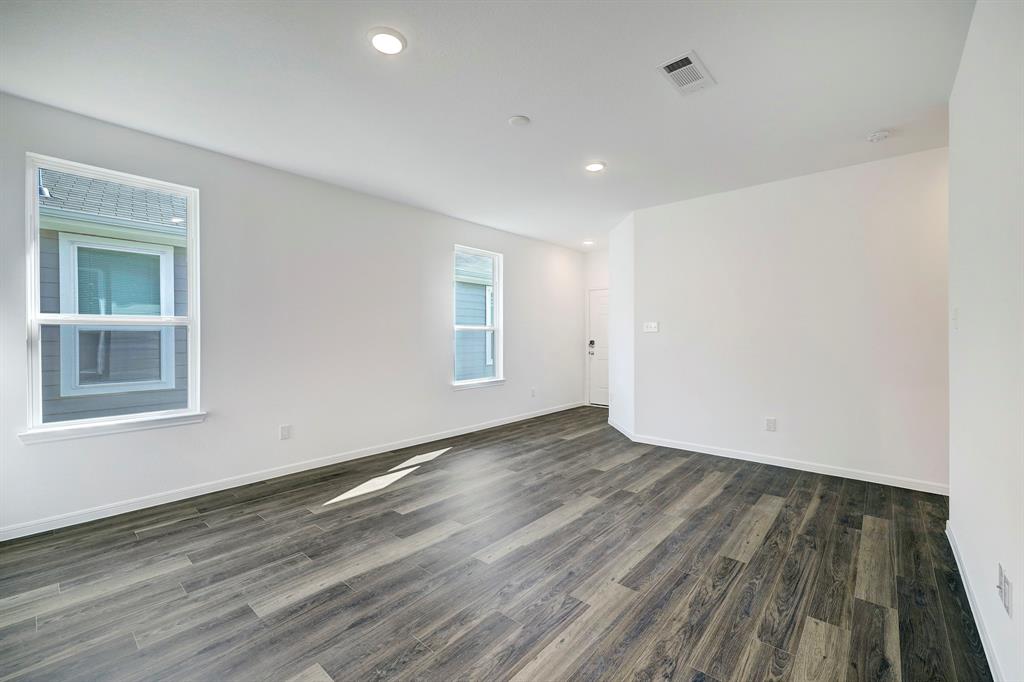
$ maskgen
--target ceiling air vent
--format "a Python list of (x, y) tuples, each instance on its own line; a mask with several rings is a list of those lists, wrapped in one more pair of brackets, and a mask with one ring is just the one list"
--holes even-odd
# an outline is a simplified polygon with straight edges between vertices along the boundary
[(687, 93), (706, 88), (714, 84), (714, 80), (704, 65), (693, 50), (662, 65), (659, 70), (683, 93)]

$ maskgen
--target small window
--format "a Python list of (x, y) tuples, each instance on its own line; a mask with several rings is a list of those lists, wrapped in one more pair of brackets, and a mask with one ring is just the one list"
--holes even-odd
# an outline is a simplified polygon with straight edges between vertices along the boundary
[(198, 191), (191, 188), (30, 154), (31, 257), (32, 273), (29, 302), (32, 429), (60, 425), (110, 424), (129, 416), (173, 418), (198, 413), (198, 210)]
[(454, 268), (454, 385), (469, 385), (503, 380), (502, 361), (502, 340), (501, 309), (502, 293), (501, 278), (502, 258), (501, 254), (456, 245)]

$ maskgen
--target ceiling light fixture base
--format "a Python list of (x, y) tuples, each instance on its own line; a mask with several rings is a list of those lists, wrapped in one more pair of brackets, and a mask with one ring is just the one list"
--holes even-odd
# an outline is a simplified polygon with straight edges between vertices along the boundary
[(388, 27), (374, 27), (369, 31), (368, 36), (371, 44), (378, 52), (388, 55), (396, 55), (402, 52), (407, 46), (407, 42), (404, 36), (396, 30)]

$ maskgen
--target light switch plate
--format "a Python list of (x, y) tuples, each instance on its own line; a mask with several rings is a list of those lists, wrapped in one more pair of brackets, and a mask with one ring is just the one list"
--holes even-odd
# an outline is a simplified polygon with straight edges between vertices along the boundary
[(657, 321), (653, 322), (643, 322), (643, 332), (648, 333), (655, 333), (659, 331), (659, 325)]

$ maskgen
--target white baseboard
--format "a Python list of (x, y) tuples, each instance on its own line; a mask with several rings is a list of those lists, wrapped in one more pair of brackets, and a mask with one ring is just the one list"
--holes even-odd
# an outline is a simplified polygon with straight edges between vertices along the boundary
[(946, 535), (950, 543), (952, 550), (967, 596), (973, 618), (979, 632), (984, 650), (995, 682), (1002, 682), (1006, 679), (1002, 674), (1000, 666), (979, 608), (957, 541), (951, 525), (947, 519), (946, 530)]
[(906, 477), (897, 476), (776, 456), (679, 441), (633, 433), (609, 419), (609, 424), (632, 440), (636, 442), (755, 462), (829, 475), (837, 476), (949, 496), (949, 485), (945, 484)]
[(579, 401), (439, 432), (331, 455), (181, 488), (26, 522), (0, 527), (0, 541), (21, 537), (184, 499), (329, 465), (495, 427), (582, 406), (583, 402)]

